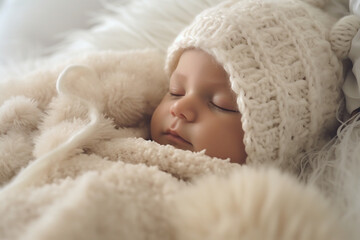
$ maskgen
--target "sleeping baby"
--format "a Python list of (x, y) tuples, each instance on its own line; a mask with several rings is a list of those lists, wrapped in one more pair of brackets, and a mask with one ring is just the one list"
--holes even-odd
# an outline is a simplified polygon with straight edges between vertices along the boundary
[[(228, 158), (235, 163), (255, 165), (274, 165), (290, 172), (298, 172), (300, 168), (300, 160), (306, 152), (321, 146), (330, 138), (337, 125), (335, 115), (340, 98), (340, 88), (342, 81), (342, 65), (333, 50), (328, 38), (330, 28), (335, 20), (318, 8), (295, 1), (272, 3), (259, 1), (251, 4), (226, 2), (197, 16), (193, 23), (180, 34), (169, 49), (166, 64), (167, 73), (170, 78), (169, 90), (153, 114), (151, 125), (151, 138), (161, 144), (170, 144), (178, 148), (194, 151), (204, 150), (207, 155), (224, 159)], [(330, 38), (337, 39), (335, 35)]]

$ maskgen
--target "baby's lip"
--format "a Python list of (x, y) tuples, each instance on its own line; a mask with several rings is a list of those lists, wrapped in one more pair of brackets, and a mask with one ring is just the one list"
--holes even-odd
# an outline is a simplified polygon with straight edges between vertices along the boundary
[(170, 137), (176, 141), (192, 145), (191, 143), (186, 140), (177, 132), (173, 130), (170, 129), (166, 131), (165, 134), (170, 136)]

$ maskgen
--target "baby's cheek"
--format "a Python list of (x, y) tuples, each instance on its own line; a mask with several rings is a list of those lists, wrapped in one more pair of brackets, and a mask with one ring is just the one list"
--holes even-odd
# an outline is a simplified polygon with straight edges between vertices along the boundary
[(157, 141), (158, 123), (157, 115), (156, 113), (156, 109), (152, 116), (150, 126), (150, 135), (152, 140)]
[(164, 131), (165, 125), (166, 116), (168, 111), (167, 108), (166, 104), (162, 101), (158, 107), (155, 110), (152, 116), (151, 121), (150, 131), (151, 135), (151, 139), (158, 142), (161, 135), (161, 132)]
[(207, 125), (202, 127), (202, 133), (197, 139), (197, 148), (201, 148), (198, 150), (207, 149), (206, 154), (213, 157), (218, 157), (223, 159), (230, 158), (232, 162), (244, 162), (245, 148), (243, 142), (243, 133), (241, 124), (240, 117), (236, 116), (223, 116), (217, 120), (219, 121), (209, 121)]

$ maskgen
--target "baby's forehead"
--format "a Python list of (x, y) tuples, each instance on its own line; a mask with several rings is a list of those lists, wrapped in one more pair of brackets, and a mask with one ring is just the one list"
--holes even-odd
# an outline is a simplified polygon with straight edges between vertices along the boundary
[(228, 78), (228, 74), (225, 70), (223, 66), (217, 61), (215, 57), (214, 57), (208, 53), (200, 49), (186, 49), (180, 56), (174, 71), (187, 67), (192, 67), (192, 70), (195, 70), (204, 71), (204, 73), (215, 74), (221, 74), (222, 76), (223, 77)]
[(224, 79), (228, 79), (228, 74), (222, 66), (222, 65), (218, 63), (214, 57), (203, 51), (196, 49), (191, 49), (185, 51), (180, 55), (179, 60), (171, 75), (180, 76), (178, 77), (186, 78), (189, 73), (193, 74), (206, 75), (210, 80), (215, 82), (219, 80), (219, 78)]

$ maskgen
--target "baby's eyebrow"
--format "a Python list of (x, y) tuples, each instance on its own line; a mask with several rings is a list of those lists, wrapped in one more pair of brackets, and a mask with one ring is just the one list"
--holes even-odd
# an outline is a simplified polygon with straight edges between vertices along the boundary
[[(175, 77), (177, 81), (186, 81), (188, 78), (189, 77), (185, 74), (181, 72), (174, 71), (171, 77)], [(207, 79), (210, 84), (214, 85), (219, 86), (224, 84), (222, 80), (220, 82), (220, 79), (216, 77), (212, 77)], [(229, 85), (228, 79), (226, 79), (226, 84)]]

